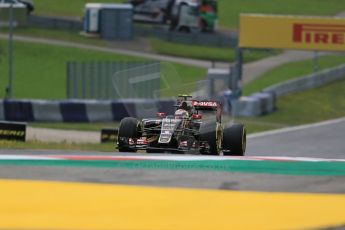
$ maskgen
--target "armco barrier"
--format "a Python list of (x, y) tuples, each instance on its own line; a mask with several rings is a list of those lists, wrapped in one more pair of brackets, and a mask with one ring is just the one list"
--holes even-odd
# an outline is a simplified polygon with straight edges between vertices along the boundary
[(316, 88), (321, 86), (338, 80), (345, 79), (345, 64), (332, 68), (328, 69), (300, 78), (291, 80), (278, 84), (274, 85), (263, 90), (265, 92), (274, 92), (278, 96), (294, 93), (302, 91), (309, 89)]
[(89, 121), (96, 122), (109, 121), (113, 121), (113, 115), (111, 103), (108, 101), (103, 101), (95, 100), (93, 101), (88, 101), (88, 103), (86, 103), (86, 111)]
[(5, 120), (4, 111), (4, 107), (3, 103), (0, 103), (0, 121), (3, 120)]
[(46, 100), (34, 100), (30, 101), (33, 107), (33, 110), (35, 121), (42, 121), (59, 122), (63, 121), (62, 115), (60, 111), (60, 102), (56, 101), (49, 101), (49, 103), (48, 104)]
[[(126, 100), (118, 100), (114, 101), (106, 100), (23, 100), (0, 100), (0, 120), (25, 122), (29, 121), (46, 122), (104, 122), (119, 121), (123, 118), (128, 116), (142, 118), (155, 116), (156, 112), (164, 112), (168, 114), (173, 114), (175, 110), (174, 105), (176, 100), (128, 99)], [(271, 93), (258, 93), (249, 97), (242, 97), (238, 100), (232, 101), (233, 110), (233, 114), (239, 116), (258, 116), (273, 112), (275, 108), (275, 96)]]
[(60, 111), (62, 115), (63, 122), (88, 122), (89, 120), (87, 114), (86, 107), (86, 103), (78, 102), (71, 102), (67, 101), (67, 102), (64, 101), (60, 103)]
[(154, 116), (158, 111), (170, 114), (174, 113), (174, 108), (175, 100), (161, 100), (129, 99), (127, 100), (108, 101), (92, 100), (63, 100), (59, 101), (53, 100), (0, 100), (0, 120), (13, 121), (22, 121), (57, 122), (104, 122), (119, 121), (123, 118), (129, 116), (140, 118)]
[(3, 103), (4, 115), (4, 120), (13, 121), (34, 121), (34, 117), (33, 110), (31, 102), (27, 101), (6, 101), (6, 99)]

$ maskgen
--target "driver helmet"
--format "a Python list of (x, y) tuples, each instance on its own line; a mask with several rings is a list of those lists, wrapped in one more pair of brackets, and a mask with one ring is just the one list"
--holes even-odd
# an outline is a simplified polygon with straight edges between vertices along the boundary
[(188, 110), (188, 106), (186, 101), (183, 101), (180, 106), (180, 109), (187, 110)]
[(189, 114), (186, 110), (182, 109), (178, 109), (175, 113), (174, 115), (175, 119), (185, 119), (189, 118)]

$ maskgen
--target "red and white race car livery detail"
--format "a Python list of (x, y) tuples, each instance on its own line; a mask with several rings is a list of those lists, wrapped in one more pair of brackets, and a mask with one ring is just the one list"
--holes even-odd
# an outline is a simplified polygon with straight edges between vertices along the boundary
[(211, 101), (193, 101), (192, 104), (195, 107), (211, 107), (216, 108), (218, 106), (217, 102)]

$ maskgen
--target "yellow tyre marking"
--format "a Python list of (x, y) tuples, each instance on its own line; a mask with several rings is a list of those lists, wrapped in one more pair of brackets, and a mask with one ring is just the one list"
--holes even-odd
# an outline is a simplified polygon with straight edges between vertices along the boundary
[(145, 187), (53, 182), (43, 182), (4, 180), (0, 180), (0, 229), (124, 229), (128, 230), (135, 229), (165, 230), (182, 229), (301, 229), (310, 229), (345, 224), (345, 195), (307, 194), (240, 192), (187, 189), (174, 189)]

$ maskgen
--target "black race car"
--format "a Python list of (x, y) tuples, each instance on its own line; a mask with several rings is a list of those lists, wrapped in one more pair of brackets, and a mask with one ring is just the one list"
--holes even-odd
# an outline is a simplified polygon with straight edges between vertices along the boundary
[[(246, 132), (243, 124), (234, 124), (223, 127), (221, 123), (221, 105), (215, 101), (200, 101), (194, 100), (189, 96), (184, 95), (178, 97), (175, 114), (167, 116), (165, 113), (157, 113), (157, 118), (139, 120), (132, 117), (127, 117), (121, 120), (118, 135), (118, 148), (120, 152), (135, 152), (138, 150), (145, 150), (149, 153), (161, 153), (165, 152), (178, 153), (188, 153), (214, 155), (220, 155), (222, 151), (224, 155), (231, 155), (244, 156), (246, 145)], [(207, 113), (206, 110), (215, 113), (215, 121), (203, 120), (201, 112)]]

